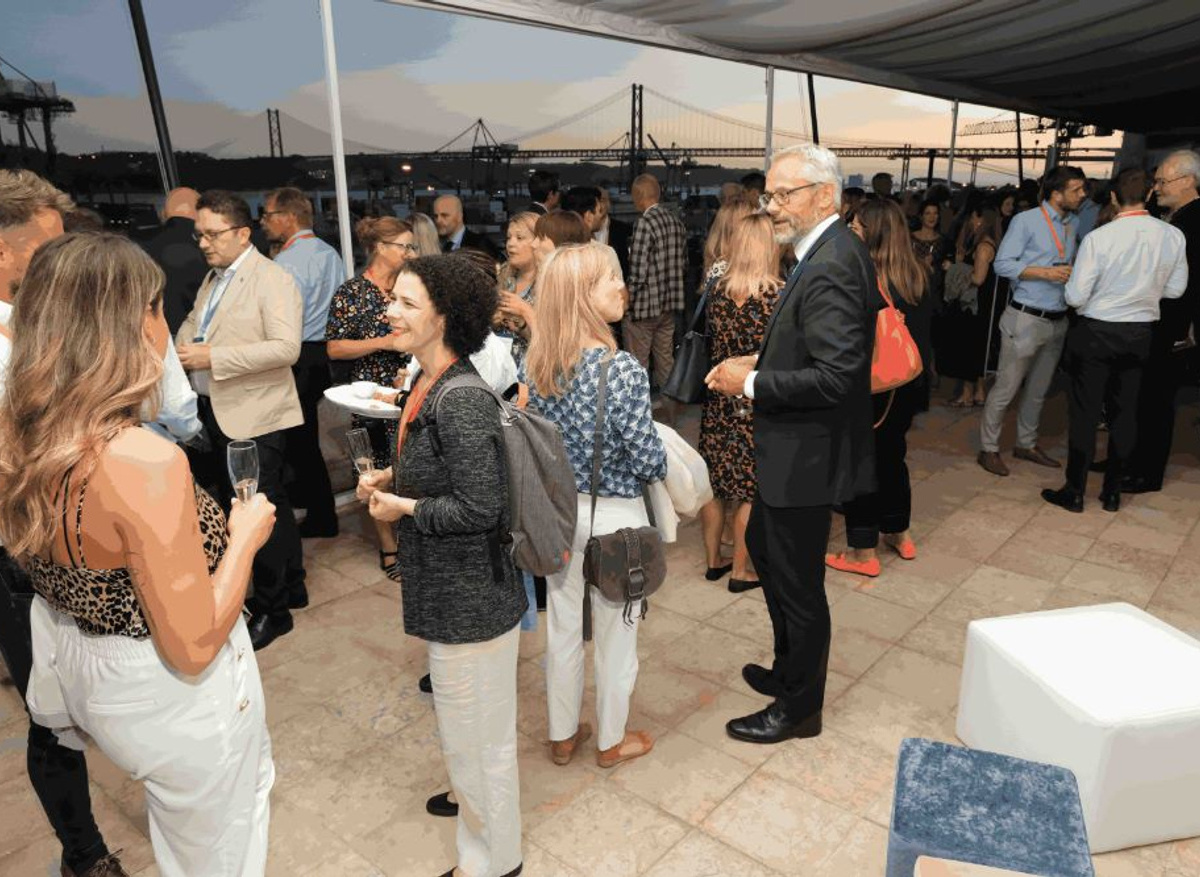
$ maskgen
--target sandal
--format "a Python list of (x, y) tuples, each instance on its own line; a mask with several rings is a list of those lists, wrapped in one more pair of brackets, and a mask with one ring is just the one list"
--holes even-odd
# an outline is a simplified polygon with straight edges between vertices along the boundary
[[(379, 553), (380, 565), (380, 569), (386, 572), (388, 578), (396, 582), (400, 582), (401, 580), (398, 562), (398, 551), (386, 552), (380, 549)], [(389, 557), (393, 559), (390, 562), (386, 560)]]
[(972, 398), (963, 398), (959, 397), (951, 400), (947, 403), (948, 407), (960, 409), (963, 408), (971, 408), (976, 404)]
[(635, 759), (647, 754), (653, 749), (654, 741), (648, 732), (642, 731), (632, 731), (626, 733), (625, 738), (616, 746), (597, 752), (596, 761), (601, 768), (611, 768), (621, 763)]
[(586, 723), (581, 723), (576, 732), (571, 738), (561, 741), (550, 741), (551, 755), (552, 760), (556, 765), (564, 766), (570, 763), (578, 746), (590, 738), (592, 731), (591, 726)]

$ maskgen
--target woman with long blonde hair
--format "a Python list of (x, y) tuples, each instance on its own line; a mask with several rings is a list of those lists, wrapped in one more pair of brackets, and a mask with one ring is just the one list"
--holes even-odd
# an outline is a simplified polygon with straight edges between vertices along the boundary
[[(928, 384), (924, 373), (913, 382), (874, 396), (876, 492), (858, 497), (845, 505), (847, 551), (826, 556), (827, 567), (874, 578), (882, 572), (877, 552), (880, 537), (905, 560), (916, 559), (916, 547), (909, 532), (911, 512), (911, 486), (906, 461), (907, 433), (917, 412), (924, 409), (928, 399)], [(933, 297), (928, 291), (931, 271), (911, 247), (906, 218), (898, 205), (888, 200), (870, 200), (860, 206), (850, 228), (864, 240), (872, 258), (881, 294), (900, 311), (925, 363), (929, 363)]]
[[(642, 484), (666, 477), (666, 450), (652, 422), (648, 377), (644, 368), (627, 352), (618, 352), (608, 324), (619, 321), (624, 314), (623, 284), (603, 244), (563, 245), (548, 257), (538, 278), (537, 325), (525, 364), (530, 407), (560, 426), (575, 475), (579, 514), (571, 561), (566, 571), (548, 577), (547, 642), (546, 664), (551, 752), (555, 764), (566, 765), (592, 730), (579, 722), (584, 689), (583, 602), (585, 586), (582, 570), (583, 552), (590, 535), (610, 534), (622, 528), (646, 526), (649, 520), (642, 498)], [(591, 594), (594, 637), (598, 733), (597, 764), (606, 768), (648, 753), (654, 742), (646, 731), (626, 731), (629, 705), (637, 674), (637, 632), (640, 609), (636, 604), (628, 614), (623, 603), (610, 602), (595, 588)], [(607, 369), (600, 479), (594, 524), (591, 515), (592, 465), (601, 369)]]
[(417, 249), (416, 255), (421, 256), (437, 255), (442, 252), (442, 248), (436, 225), (428, 215), (419, 212), (415, 212), (410, 215), (409, 219)]
[(274, 526), (274, 508), (262, 495), (234, 506), (227, 523), (218, 503), (194, 485), (186, 458), (177, 446), (138, 425), (154, 412), (169, 332), (162, 311), (163, 273), (138, 246), (111, 234), (70, 234), (47, 243), (34, 255), (16, 298), (7, 391), (0, 403), (0, 539), (27, 570), (36, 593), (31, 611), (34, 663), (27, 692), (30, 712), (45, 727), (83, 729), (116, 765), (144, 781), (152, 842), (161, 874), (175, 877), (203, 874), (242, 877), (265, 873), (270, 789), (274, 776), (258, 667), (241, 611), (254, 557)]
[(535, 248), (535, 227), (540, 215), (533, 212), (522, 212), (510, 219), (506, 237), (506, 250), (507, 260), (498, 272), (499, 302), (497, 334), (513, 338), (513, 356), (518, 365), (523, 361), (531, 333), (534, 316), (534, 289), (538, 268), (538, 260)]
[[(752, 404), (748, 399), (730, 397), (709, 391), (703, 402), (699, 449), (709, 468), (715, 498), (701, 510), (701, 516), (709, 580), (713, 582), (732, 572), (728, 587), (735, 594), (758, 586), (758, 579), (747, 553), (745, 538), (750, 509), (757, 487), (752, 428)], [(733, 204), (720, 212), (731, 211), (720, 256), (725, 267), (711, 288), (707, 306), (711, 361), (757, 353), (782, 284), (772, 219), (764, 213), (737, 213)], [(720, 544), (727, 513), (732, 508), (734, 556), (729, 564), (721, 557)]]
[[(729, 253), (732, 231), (738, 220), (755, 213), (755, 209), (743, 196), (722, 205), (715, 215), (705, 242), (703, 262), (704, 275), (708, 279), (713, 279), (714, 268), (725, 262)], [(720, 276), (724, 268), (716, 268), (716, 277)]]

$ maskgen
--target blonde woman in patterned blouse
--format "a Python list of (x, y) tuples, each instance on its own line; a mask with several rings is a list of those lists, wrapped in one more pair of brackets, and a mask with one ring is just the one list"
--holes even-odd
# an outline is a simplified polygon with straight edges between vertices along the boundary
[(31, 612), (34, 663), (26, 694), (34, 719), (82, 749), (81, 728), (123, 772), (143, 779), (157, 869), (165, 877), (249, 877), (265, 874), (270, 792), (274, 778), (262, 687), (242, 608), (255, 555), (273, 530), (275, 507), (261, 494), (234, 504), (227, 523), (218, 503), (195, 486), (183, 449), (139, 426), (144, 405), (154, 409), (169, 333), (162, 311), (163, 273), (138, 246), (114, 234), (69, 234), (44, 245), (32, 259), (13, 313), (13, 348), (8, 370), (9, 390), (0, 402), (0, 533), (9, 552), (27, 567), (36, 593)]

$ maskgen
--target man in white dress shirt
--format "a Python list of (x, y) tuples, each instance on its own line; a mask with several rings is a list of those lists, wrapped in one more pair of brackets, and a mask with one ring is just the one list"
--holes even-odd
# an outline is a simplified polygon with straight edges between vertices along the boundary
[(1069, 450), (1065, 485), (1058, 490), (1042, 490), (1043, 500), (1074, 512), (1082, 512), (1088, 471), (1094, 455), (1097, 427), (1103, 407), (1107, 403), (1109, 430), (1107, 464), (1100, 498), (1106, 511), (1118, 511), (1123, 463), (1133, 451), (1137, 436), (1137, 401), (1144, 366), (1150, 354), (1153, 327), (1160, 315), (1160, 300), (1180, 298), (1187, 286), (1186, 242), (1182, 231), (1150, 216), (1144, 206), (1148, 186), (1145, 172), (1139, 169), (1127, 169), (1119, 174), (1110, 195), (1118, 212), (1112, 222), (1095, 230), (1083, 240), (1065, 290), (1065, 303), (1079, 315), (1067, 334), (1065, 364), (1071, 379), (1069, 391)]

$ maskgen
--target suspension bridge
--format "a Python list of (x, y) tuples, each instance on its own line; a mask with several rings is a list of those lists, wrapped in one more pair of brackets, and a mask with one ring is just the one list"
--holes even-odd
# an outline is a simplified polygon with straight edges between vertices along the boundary
[[(772, 149), (816, 141), (808, 130), (797, 131), (773, 127), (769, 141), (765, 126), (704, 109), (637, 83), (551, 124), (499, 141), (482, 118), (433, 151), (403, 154), (407, 161), (478, 161), (490, 166), (533, 161), (585, 161), (620, 164), (631, 178), (650, 162), (661, 161), (669, 169), (694, 167), (701, 160), (720, 158), (762, 158), (769, 143)], [(913, 162), (928, 161), (928, 177), (932, 178), (934, 160), (951, 158), (951, 147), (907, 143), (899, 144), (830, 138), (819, 141), (843, 158), (880, 159), (901, 161), (901, 185), (907, 184)], [(953, 149), (954, 158), (971, 166), (972, 182), (978, 167), (1003, 171), (985, 164), (988, 160), (1023, 161), (1044, 156), (1044, 150), (999, 146), (959, 146)], [(1116, 149), (1096, 147), (1070, 148), (1071, 161), (1112, 163)]]

